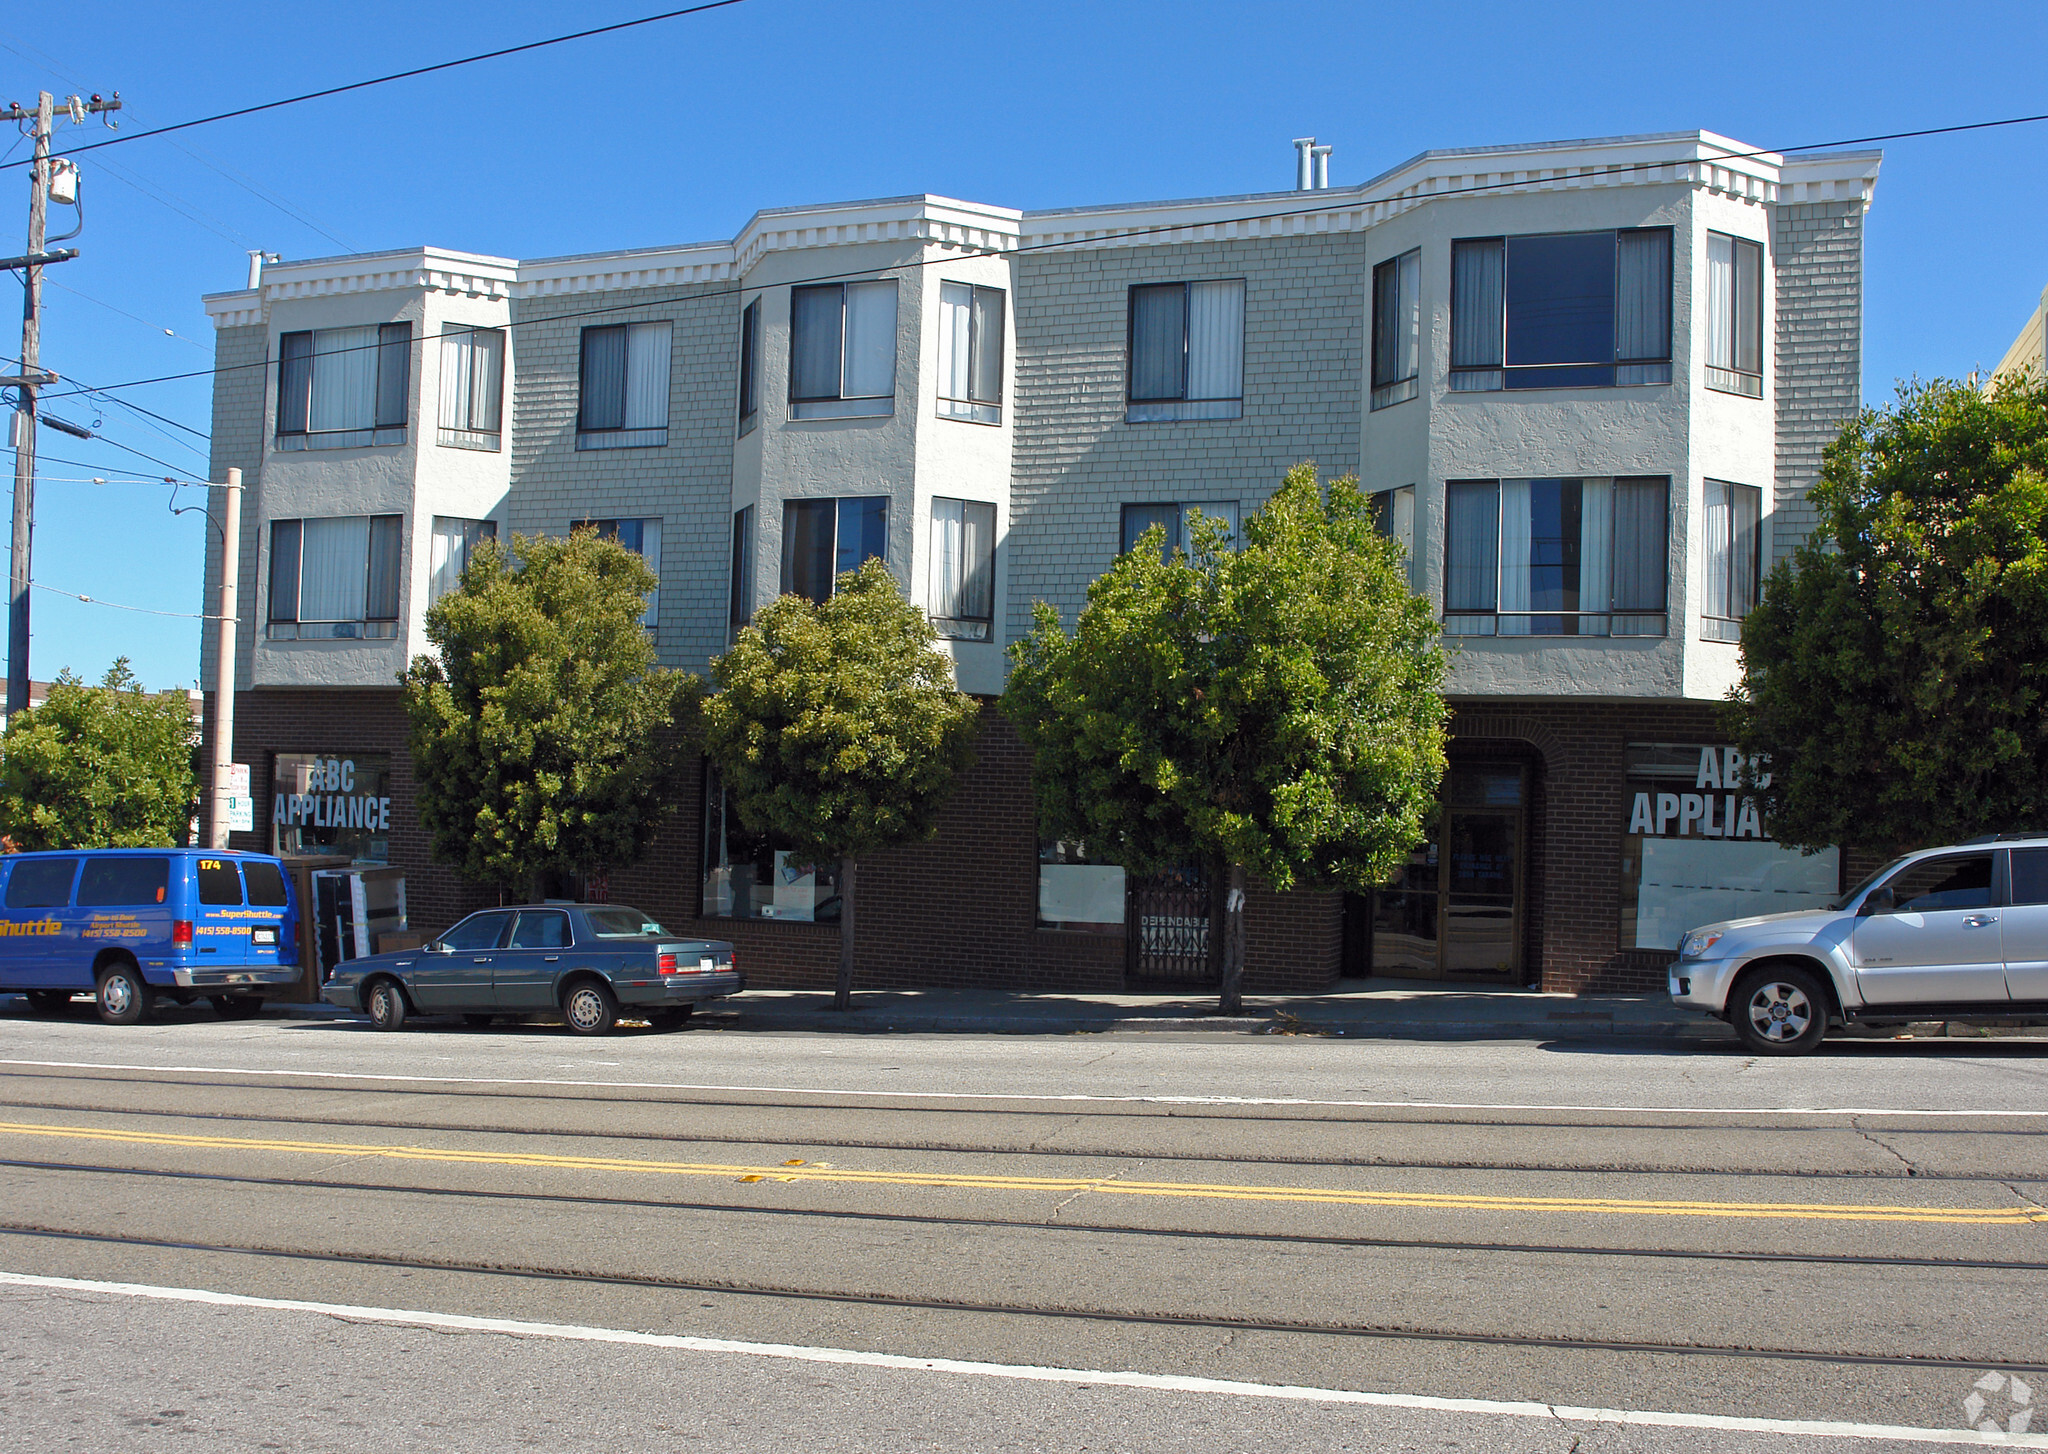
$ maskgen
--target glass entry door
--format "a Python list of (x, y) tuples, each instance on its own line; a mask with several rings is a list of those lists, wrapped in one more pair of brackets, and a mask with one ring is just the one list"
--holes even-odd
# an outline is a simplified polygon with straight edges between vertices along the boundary
[(1449, 774), (1436, 840), (1417, 848), (1396, 878), (1373, 895), (1371, 973), (1388, 977), (1519, 982), (1522, 968), (1521, 935), (1525, 847), (1525, 768), (1515, 763), (1454, 764)]

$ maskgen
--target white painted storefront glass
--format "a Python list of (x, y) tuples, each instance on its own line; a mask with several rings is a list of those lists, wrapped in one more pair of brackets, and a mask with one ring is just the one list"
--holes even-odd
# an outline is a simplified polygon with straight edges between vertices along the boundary
[(1682, 935), (1701, 925), (1726, 920), (1822, 906), (1838, 892), (1839, 852), (1832, 847), (1810, 856), (1772, 842), (1691, 838), (1644, 838), (1641, 843), (1642, 865), (1637, 904), (1635, 948), (1675, 949)]
[(350, 622), (363, 620), (367, 596), (370, 519), (366, 515), (304, 520), (299, 585), (299, 621), (304, 622)]
[(312, 432), (370, 430), (375, 427), (379, 330), (374, 326), (316, 330), (313, 340), (313, 360), (308, 429)]
[(933, 502), (930, 551), (931, 567), (929, 613), (940, 636), (957, 639), (988, 640), (993, 616), (993, 551), (995, 507), (992, 503), (936, 498)]

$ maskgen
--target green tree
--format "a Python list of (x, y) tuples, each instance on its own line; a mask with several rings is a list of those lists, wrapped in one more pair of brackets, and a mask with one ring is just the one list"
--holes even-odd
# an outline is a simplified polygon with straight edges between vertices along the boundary
[(1748, 752), (1768, 758), (1770, 778), (1756, 790), (1765, 818), (1781, 841), (1808, 848), (1848, 842), (1886, 850), (1964, 839), (1982, 832), (2048, 826), (2048, 463), (2048, 386), (2025, 377), (1984, 393), (1967, 383), (1941, 380), (1902, 386), (1895, 405), (1862, 414), (1825, 452), (1821, 477), (1810, 493), (1817, 524), (1805, 543), (1771, 572), (1761, 602), (1743, 625), (1741, 678), (1730, 709), (1734, 734)]
[(1425, 832), (1445, 766), (1446, 707), (1440, 693), (1447, 662), (1429, 605), (1409, 588), (1400, 547), (1374, 530), (1368, 504), (1350, 477), (1320, 487), (1313, 464), (1302, 464), (1246, 524), (1242, 549), (1231, 550), (1220, 523), (1189, 517), (1190, 550), (1162, 560), (1163, 537), (1155, 528), (1096, 581), (1071, 636), (1052, 607), (1039, 602), (1034, 633), (1012, 646), (1013, 669), (1003, 704), (1033, 753), (1042, 833), (1084, 842), (1088, 850), (1139, 874), (1200, 862), (1220, 900), (1211, 920), (1212, 960), (1219, 960), (1222, 1009), (1240, 1009), (1244, 951), (1243, 904), (1248, 872), (1283, 890), (1300, 885), (1366, 890), (1392, 873)]
[(116, 660), (97, 687), (89, 687), (67, 670), (59, 672), (43, 705), (11, 717), (0, 745), (0, 828), (19, 850), (168, 846), (185, 842), (197, 801), (196, 734), (185, 693), (145, 694), (124, 657)]
[(932, 836), (940, 810), (969, 761), (978, 705), (953, 685), (951, 659), (935, 647), (936, 634), (923, 612), (906, 599), (884, 564), (874, 559), (838, 577), (833, 595), (822, 605), (788, 594), (761, 608), (730, 650), (711, 664), (717, 691), (704, 706), (705, 751), (717, 767), (731, 806), (747, 829), (776, 836), (800, 857), (838, 864), (841, 942), (834, 1005), (849, 1008), (854, 966), (857, 860), (875, 850)]
[(438, 856), (474, 882), (526, 891), (546, 871), (597, 876), (641, 858), (675, 790), (702, 687), (699, 677), (657, 667), (655, 648), (641, 621), (658, 578), (638, 555), (585, 529), (567, 538), (515, 536), (510, 549), (485, 541), (463, 572), (461, 585), (428, 608), (425, 631), (438, 653), (417, 655), (402, 676), (420, 816)]

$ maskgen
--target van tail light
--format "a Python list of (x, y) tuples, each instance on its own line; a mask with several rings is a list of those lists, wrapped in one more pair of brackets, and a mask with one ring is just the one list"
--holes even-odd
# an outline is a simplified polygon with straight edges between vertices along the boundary
[(661, 952), (657, 958), (658, 972), (664, 975), (679, 973), (677, 955), (672, 952)]
[(177, 945), (189, 945), (193, 943), (194, 933), (193, 921), (179, 920), (173, 922), (172, 931), (172, 944)]

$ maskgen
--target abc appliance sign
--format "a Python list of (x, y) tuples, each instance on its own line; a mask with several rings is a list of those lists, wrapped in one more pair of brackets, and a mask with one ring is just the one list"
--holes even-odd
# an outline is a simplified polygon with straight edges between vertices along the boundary
[(1754, 800), (1747, 795), (1750, 786), (1758, 788), (1769, 786), (1772, 774), (1759, 770), (1755, 759), (1746, 759), (1735, 747), (1701, 747), (1694, 793), (1642, 790), (1635, 791), (1628, 833), (1649, 836), (1700, 836), (1713, 838), (1766, 840)]
[(387, 796), (356, 795), (355, 763), (350, 759), (329, 758), (315, 762), (308, 773), (307, 793), (276, 793), (273, 808), (273, 825), (377, 831), (390, 829), (391, 798)]

